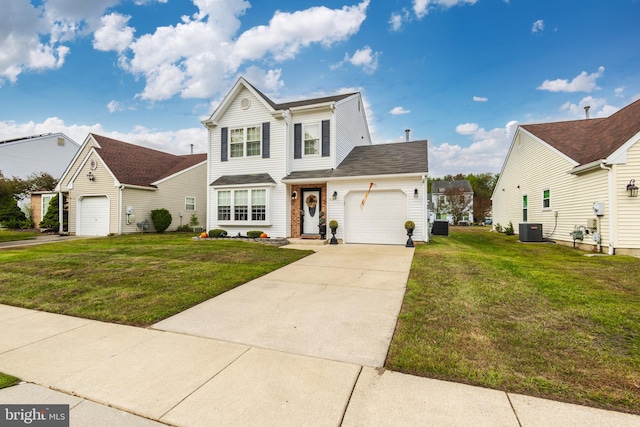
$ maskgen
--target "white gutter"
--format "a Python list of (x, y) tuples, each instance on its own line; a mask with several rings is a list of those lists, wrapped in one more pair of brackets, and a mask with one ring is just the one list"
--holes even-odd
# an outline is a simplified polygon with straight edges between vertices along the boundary
[(118, 196), (119, 199), (118, 204), (118, 234), (121, 235), (122, 233), (122, 210), (123, 204), (122, 206), (123, 198), (123, 193), (124, 185), (121, 185), (117, 188), (119, 189)]
[(601, 159), (596, 161), (576, 167), (574, 168), (569, 171), (570, 174), (578, 175), (578, 174), (587, 172), (600, 169), (602, 164), (606, 161), (603, 159)]
[(421, 178), (426, 175), (423, 173), (408, 173), (406, 174), (396, 174), (374, 175), (349, 176), (339, 177), (322, 177), (312, 178), (282, 179), (281, 181), (288, 184), (319, 183), (338, 181), (374, 180), (379, 179), (390, 179), (397, 178), (395, 179), (410, 178)]
[(608, 255), (615, 255), (615, 243), (614, 228), (615, 215), (613, 215), (613, 206), (612, 201), (614, 189), (613, 190), (612, 167), (607, 167), (604, 163), (600, 163), (600, 168), (607, 171), (608, 183), (608, 194), (609, 228), (609, 244)]
[(423, 203), (422, 210), (423, 216), (422, 220), (423, 226), (424, 232), (423, 230), (424, 237), (423, 241), (429, 244), (429, 227), (428, 220), (429, 216), (428, 211), (428, 207), (427, 176), (423, 174), (422, 179), (422, 185)]

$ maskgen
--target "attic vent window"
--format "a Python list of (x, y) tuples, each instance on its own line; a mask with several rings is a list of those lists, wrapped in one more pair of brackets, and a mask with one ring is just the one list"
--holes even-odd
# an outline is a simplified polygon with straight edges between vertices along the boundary
[(250, 107), (251, 103), (250, 99), (247, 98), (243, 98), (241, 101), (241, 105), (242, 109), (246, 110)]
[(64, 146), (65, 143), (64, 138), (60, 137), (58, 138), (57, 139), (57, 145), (60, 146)]

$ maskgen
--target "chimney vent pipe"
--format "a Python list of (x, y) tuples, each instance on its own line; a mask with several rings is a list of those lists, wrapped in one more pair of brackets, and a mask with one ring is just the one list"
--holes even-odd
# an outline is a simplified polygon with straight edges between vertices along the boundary
[(193, 148), (194, 144), (190, 144), (191, 152), (192, 156), (193, 154)]
[(410, 129), (405, 129), (406, 138), (406, 142), (409, 142), (410, 140)]
[(591, 118), (590, 117), (589, 112), (590, 106), (586, 106), (584, 107), (585, 113), (586, 120), (587, 119)]

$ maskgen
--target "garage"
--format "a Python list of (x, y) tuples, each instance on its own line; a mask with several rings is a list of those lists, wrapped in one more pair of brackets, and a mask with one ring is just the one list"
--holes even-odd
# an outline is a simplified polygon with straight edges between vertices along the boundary
[(109, 234), (109, 214), (110, 206), (109, 199), (105, 196), (92, 196), (90, 197), (83, 197), (78, 203), (79, 226), (77, 231), (77, 235), (88, 236), (105, 236)]
[(404, 223), (407, 219), (407, 196), (402, 190), (382, 190), (370, 192), (363, 206), (361, 202), (367, 193), (358, 191), (348, 193), (345, 198), (345, 212), (344, 239), (345, 243), (388, 244), (405, 244), (407, 239)]

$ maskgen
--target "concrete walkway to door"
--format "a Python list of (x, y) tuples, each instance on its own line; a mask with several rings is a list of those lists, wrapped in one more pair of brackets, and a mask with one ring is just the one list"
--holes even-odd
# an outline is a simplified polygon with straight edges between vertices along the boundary
[(374, 367), (383, 366), (403, 299), (414, 250), (400, 246), (368, 245), (327, 245), (314, 247), (317, 252), (303, 259), (232, 290), (154, 325), (154, 329), (176, 332), (291, 353)]

